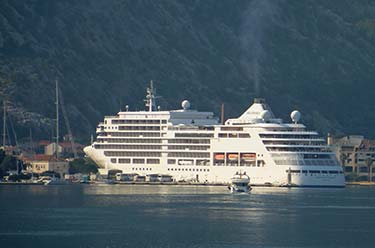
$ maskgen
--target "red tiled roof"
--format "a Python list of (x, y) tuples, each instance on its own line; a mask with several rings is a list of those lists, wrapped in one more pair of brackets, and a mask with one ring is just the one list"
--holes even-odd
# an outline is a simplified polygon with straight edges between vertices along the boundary
[[(47, 140), (42, 140), (38, 142), (38, 145), (41, 146), (47, 146), (56, 142), (52, 142)], [(72, 145), (71, 146), (71, 142), (59, 142), (59, 146), (61, 146), (63, 148), (68, 148), (70, 149)], [(80, 148), (84, 148), (85, 146), (81, 144), (77, 143), (74, 143), (75, 147), (79, 149)]]
[(70, 142), (63, 142), (59, 143), (60, 146), (64, 148), (71, 148), (71, 146), (72, 146)]
[(41, 146), (46, 146), (50, 144), (52, 142), (47, 140), (46, 140), (42, 140), (38, 142), (38, 145)]
[(53, 155), (37, 154), (34, 155), (30, 157), (23, 157), (22, 160), (26, 161), (24, 162), (41, 161), (55, 161), (59, 160), (64, 161), (60, 159), (58, 159)]
[[(60, 146), (64, 148), (71, 148), (72, 146), (71, 142), (62, 142), (58, 144), (60, 145)], [(83, 145), (78, 143), (74, 143), (74, 146), (77, 148), (82, 148), (85, 146)]]

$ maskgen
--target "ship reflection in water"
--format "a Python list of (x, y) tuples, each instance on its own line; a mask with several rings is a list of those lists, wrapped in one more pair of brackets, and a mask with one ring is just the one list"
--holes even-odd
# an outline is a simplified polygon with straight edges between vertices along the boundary
[(235, 195), (229, 193), (226, 187), (214, 186), (113, 185), (66, 185), (62, 186), (0, 186), (0, 247), (44, 247), (85, 247), (286, 247), (371, 246), (375, 230), (371, 227), (375, 220), (375, 188), (318, 189), (254, 188), (251, 194)]

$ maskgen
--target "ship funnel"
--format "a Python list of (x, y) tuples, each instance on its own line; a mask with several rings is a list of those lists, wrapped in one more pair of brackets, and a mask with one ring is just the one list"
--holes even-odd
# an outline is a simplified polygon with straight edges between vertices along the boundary
[(264, 98), (254, 98), (254, 103), (263, 104), (267, 103), (266, 102)]

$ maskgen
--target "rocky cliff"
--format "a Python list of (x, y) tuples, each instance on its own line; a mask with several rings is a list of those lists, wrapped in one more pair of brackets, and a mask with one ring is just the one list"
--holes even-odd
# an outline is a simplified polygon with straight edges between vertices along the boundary
[(132, 110), (143, 109), (144, 92), (150, 79), (154, 79), (160, 96), (164, 96), (158, 101), (162, 108), (178, 108), (181, 100), (188, 98), (194, 107), (200, 110), (211, 110), (219, 114), (220, 103), (226, 103), (226, 117), (238, 116), (252, 101), (255, 96), (265, 97), (278, 116), (287, 119), (291, 110), (298, 109), (303, 113), (303, 122), (322, 132), (363, 134), (375, 138), (375, 106), (373, 99), (375, 88), (375, 3), (363, 0), (303, 0), (249, 0), (230, 1), (202, 0), (181, 1), (65, 0), (57, 1), (35, 0), (14, 1), (2, 0), (0, 6), (0, 96), (7, 99), (10, 117), (19, 139), (28, 136), (30, 127), (38, 137), (51, 137), (54, 120), (54, 80), (58, 79), (73, 131), (76, 136), (87, 139), (103, 116), (113, 114), (128, 104)]

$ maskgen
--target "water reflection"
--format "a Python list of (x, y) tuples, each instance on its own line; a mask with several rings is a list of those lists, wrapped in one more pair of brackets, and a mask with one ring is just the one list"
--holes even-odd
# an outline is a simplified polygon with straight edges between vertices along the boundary
[[(357, 244), (372, 244), (371, 237), (375, 232), (372, 228), (375, 218), (374, 188), (316, 189), (254, 188), (250, 195), (231, 195), (225, 187), (142, 185), (66, 185), (60, 186), (0, 186), (0, 241), (2, 245), (6, 244), (10, 247), (23, 247), (24, 242), (30, 242), (31, 247), (49, 247), (52, 241), (56, 247), (65, 247), (67, 241), (75, 247), (233, 247), (262, 247), (266, 246), (279, 247), (297, 246), (302, 247), (351, 246)], [(357, 235), (351, 235), (354, 229)]]

